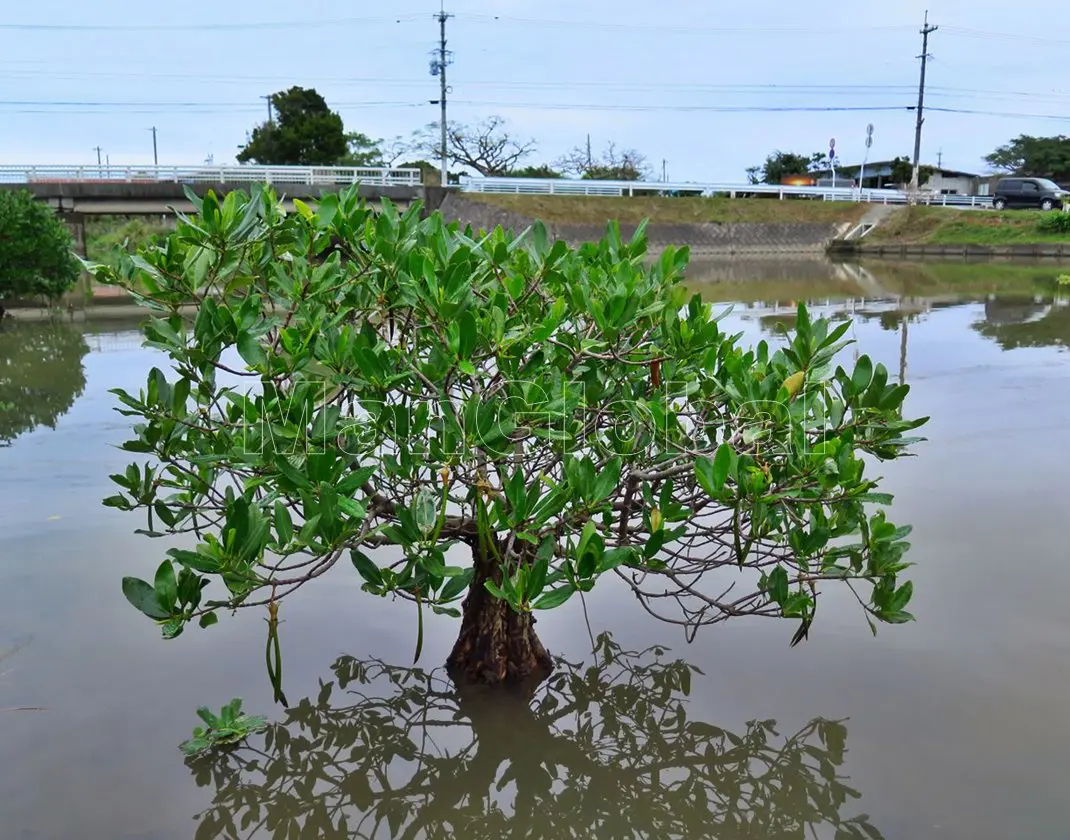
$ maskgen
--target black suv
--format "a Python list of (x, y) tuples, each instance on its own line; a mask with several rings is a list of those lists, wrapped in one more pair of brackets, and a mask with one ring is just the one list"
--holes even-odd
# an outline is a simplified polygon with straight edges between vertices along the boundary
[(1002, 210), (1008, 208), (1036, 208), (1047, 211), (1063, 208), (1063, 204), (1066, 194), (1057, 184), (1050, 180), (1042, 178), (1004, 178), (997, 183), (993, 197), (993, 205), (996, 210)]

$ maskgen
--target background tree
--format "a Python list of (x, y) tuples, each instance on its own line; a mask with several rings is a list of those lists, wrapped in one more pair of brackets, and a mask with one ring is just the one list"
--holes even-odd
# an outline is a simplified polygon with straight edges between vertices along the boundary
[[(890, 178), (892, 185), (900, 187), (910, 184), (913, 176), (913, 164), (911, 159), (905, 156), (894, 158), (891, 165)], [(936, 171), (936, 167), (921, 165), (919, 169), (919, 186), (924, 187)]]
[[(253, 195), (190, 197), (200, 214), (142, 260), (99, 269), (100, 280), (136, 289), (156, 313), (144, 325), (146, 338), (170, 358), (172, 376), (153, 368), (141, 393), (116, 392), (125, 412), (140, 419), (126, 448), (141, 457), (114, 480), (123, 490), (105, 504), (148, 511), (150, 531), (194, 536), (192, 547), (171, 549), (151, 582), (127, 577), (126, 598), (174, 637), (192, 620), (214, 623), (217, 609), (269, 607), (269, 633), (277, 634), (279, 602), (348, 557), (370, 593), (408, 599), (417, 610), (417, 657), (422, 647), (422, 610), (458, 614), (452, 605), (465, 593), (460, 631), (448, 664), (458, 682), (528, 685), (545, 677), (552, 661), (535, 633), (533, 612), (558, 607), (608, 573), (621, 579), (650, 613), (689, 630), (744, 615), (794, 618), (799, 642), (814, 618), (822, 583), (851, 587), (869, 619), (904, 623), (912, 584), (899, 582), (907, 532), (887, 522), (864, 459), (895, 459), (913, 442), (903, 434), (925, 422), (904, 420), (900, 408), (909, 388), (889, 384), (887, 370), (862, 355), (850, 373), (834, 365), (850, 323), (810, 322), (804, 306), (782, 348), (748, 350), (720, 330), (715, 311), (682, 285), (688, 252), (669, 248), (651, 263), (641, 228), (629, 243), (612, 224), (604, 241), (573, 250), (537, 225), (521, 240), (502, 230), (472, 238), (416, 205), (401, 215), (389, 203), (377, 214), (351, 189), (285, 215), (269, 186)], [(191, 301), (200, 308), (192, 323), (181, 312)]]
[(82, 333), (65, 324), (52, 323), (45, 325), (19, 325), (14, 328), (0, 329), (0, 446), (7, 445), (18, 436), (41, 426), (54, 429), (60, 417), (66, 413), (83, 391), (86, 383), (83, 360), (89, 349)]
[(350, 150), (341, 117), (330, 109), (321, 95), (316, 90), (296, 87), (270, 95), (275, 117), (254, 129), (250, 139), (236, 156), (240, 163), (251, 162), (268, 165), (334, 165), (345, 159)]
[(346, 133), (347, 152), (344, 157), (339, 161), (339, 165), (357, 167), (377, 167), (384, 166), (383, 140), (374, 140), (367, 135), (359, 132)]
[(578, 146), (560, 158), (556, 165), (563, 172), (586, 180), (606, 180), (639, 181), (649, 177), (650, 171), (645, 156), (633, 148), (618, 149), (615, 143), (610, 141), (599, 157), (591, 156), (588, 148)]
[(752, 167), (747, 170), (749, 178), (754, 178), (760, 175), (760, 179), (749, 181), (753, 183), (781, 184), (784, 178), (795, 176), (802, 176), (823, 169), (828, 159), (821, 153), (815, 153), (808, 156), (778, 150), (769, 155), (761, 167)]
[(1020, 136), (1000, 147), (983, 159), (994, 169), (1008, 174), (1046, 177), (1062, 184), (1070, 183), (1070, 137), (1062, 135), (1048, 137)]
[(549, 164), (542, 164), (538, 165), (533, 165), (511, 170), (507, 173), (507, 177), (550, 179), (560, 178), (564, 177), (562, 173)]
[(699, 671), (681, 660), (670, 660), (663, 649), (626, 651), (603, 634), (592, 663), (557, 662), (558, 670), (529, 706), (521, 702), (478, 703), (460, 693), (443, 674), (342, 657), (333, 666), (336, 681), (324, 683), (319, 695), (288, 708), (286, 720), (241, 746), (187, 761), (198, 786), (214, 789), (212, 804), (198, 816), (197, 839), (259, 837), (265, 827), (277, 837), (359, 838), (382, 837), (494, 840), (504, 837), (545, 838), (798, 838), (836, 835), (841, 840), (881, 840), (882, 835), (865, 815), (849, 816), (848, 807), (860, 796), (842, 775), (847, 732), (842, 722), (816, 718), (792, 734), (779, 735), (775, 721), (752, 721), (737, 734), (696, 719), (687, 698)]
[[(447, 130), (447, 155), (449, 162), (472, 169), (486, 177), (503, 176), (534, 151), (536, 145), (534, 139), (521, 140), (505, 129), (506, 121), (501, 116), (492, 116), (474, 124), (450, 123)], [(438, 124), (431, 124), (420, 134), (415, 149), (432, 160), (438, 160), (440, 155), (440, 130)]]
[(80, 263), (73, 253), (73, 241), (65, 225), (46, 204), (36, 201), (31, 192), (0, 190), (0, 319), (3, 315), (3, 302), (15, 299), (41, 299), (53, 305), (74, 286), (80, 274)]

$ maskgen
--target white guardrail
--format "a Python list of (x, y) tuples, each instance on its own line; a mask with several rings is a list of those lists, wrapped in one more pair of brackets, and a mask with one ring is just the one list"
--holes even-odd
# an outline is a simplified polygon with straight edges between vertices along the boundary
[[(0, 166), (0, 184), (67, 183), (179, 183), (246, 184), (258, 183), (339, 186), (355, 183), (389, 186), (422, 186), (421, 171), (415, 168), (323, 167), (240, 165), (230, 166), (44, 166)], [(463, 192), (506, 194), (610, 196), (659, 195), (688, 195), (741, 197), (767, 195), (784, 199), (790, 197), (889, 204), (907, 204), (911, 197), (901, 190), (729, 183), (614, 181), (563, 179), (461, 177), (460, 188)], [(931, 205), (981, 207), (991, 207), (992, 199), (986, 196), (944, 195), (922, 192), (917, 195), (919, 203)]]
[(247, 165), (224, 166), (0, 166), (0, 184), (67, 182), (90, 183), (243, 183), (295, 184), (312, 185), (341, 185), (357, 183), (392, 186), (421, 186), (421, 171), (415, 168), (400, 168), (269, 166)]
[[(604, 181), (596, 180), (509, 178), (489, 178), (461, 178), (460, 187), (463, 192), (500, 194), (614, 196), (633, 196), (637, 194), (688, 196), (708, 196), (722, 195), (733, 198), (763, 195), (776, 196), (781, 199), (791, 197), (888, 204), (908, 204), (910, 199), (909, 194), (900, 190), (758, 184), (678, 182)], [(923, 191), (918, 193), (918, 203), (930, 205), (981, 207), (991, 207), (992, 198), (984, 196), (952, 195), (933, 194)]]

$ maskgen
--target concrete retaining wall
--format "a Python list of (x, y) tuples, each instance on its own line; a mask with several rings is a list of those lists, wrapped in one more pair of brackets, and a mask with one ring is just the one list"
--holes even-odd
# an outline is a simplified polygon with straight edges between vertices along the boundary
[[(712, 256), (766, 256), (822, 253), (834, 238), (844, 234), (846, 225), (819, 223), (663, 223), (651, 222), (646, 230), (650, 250), (659, 251), (670, 245), (688, 245), (694, 253)], [(450, 193), (444, 200), (441, 209), (446, 219), (488, 231), (498, 226), (518, 232), (532, 224), (531, 218)], [(601, 239), (605, 232), (605, 225), (583, 224), (546, 224), (550, 235), (574, 245)], [(637, 225), (621, 223), (622, 238), (630, 238)]]
[(884, 257), (909, 258), (914, 257), (957, 257), (987, 259), (997, 258), (1020, 259), (1050, 258), (1057, 259), (1070, 259), (1070, 242), (987, 246), (975, 245), (875, 243), (835, 240), (829, 244), (828, 252), (835, 256)]

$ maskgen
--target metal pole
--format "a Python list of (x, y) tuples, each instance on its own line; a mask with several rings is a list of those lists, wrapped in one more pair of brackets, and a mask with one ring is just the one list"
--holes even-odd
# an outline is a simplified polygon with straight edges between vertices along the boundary
[(98, 163), (98, 169), (102, 164), (102, 149), (99, 145), (93, 149), (96, 151)]
[(441, 127), (440, 146), (441, 168), (441, 185), (444, 187), (448, 186), (447, 112), (447, 79), (446, 75), (447, 57), (446, 23), (449, 17), (441, 5), (438, 17), (440, 25), (439, 62), (440, 90), (440, 119)]
[(158, 167), (158, 160), (157, 137), (157, 129), (154, 125), (150, 130), (152, 132), (153, 142), (153, 146), (154, 166)]
[(868, 155), (872, 146), (873, 124), (867, 125), (867, 135), (865, 145), (866, 149), (862, 165), (860, 169), (859, 182), (859, 198), (861, 199), (864, 188), (864, 176), (866, 163), (868, 163)]
[(915, 140), (911, 184), (912, 200), (916, 200), (916, 195), (920, 187), (920, 161), (922, 128), (924, 120), (924, 99), (928, 53), (928, 36), (940, 27), (928, 24), (928, 16), (926, 10), (924, 26), (921, 32), (923, 39), (923, 48), (921, 56), (921, 64), (916, 122)]

